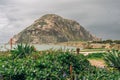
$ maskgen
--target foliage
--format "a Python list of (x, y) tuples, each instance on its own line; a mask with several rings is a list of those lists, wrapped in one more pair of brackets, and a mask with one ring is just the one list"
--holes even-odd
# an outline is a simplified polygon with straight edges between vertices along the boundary
[(70, 65), (72, 65), (73, 70), (72, 72), (74, 76), (76, 78), (75, 76), (77, 76), (78, 80), (112, 80), (110, 79), (118, 80), (120, 78), (119, 73), (120, 75), (120, 72), (116, 71), (111, 71), (104, 69), (94, 67), (90, 65), (90, 64), (84, 55), (80, 54), (74, 54), (68, 51), (64, 52), (60, 50), (50, 50), (46, 51), (43, 51), (39, 52), (31, 53), (27, 56), (22, 58), (20, 57), (19, 57), (15, 59), (9, 57), (0, 58), (0, 73), (4, 78), (4, 80), (63, 80), (70, 79), (71, 75), (70, 74)]
[(21, 58), (25, 57), (35, 51), (34, 48), (34, 46), (31, 46), (27, 44), (23, 45), (22, 43), (20, 44), (18, 44), (16, 48), (13, 49), (15, 50), (11, 50), (12, 57), (15, 58)]
[(120, 75), (120, 72), (118, 71), (113, 71), (115, 70), (109, 71), (106, 69), (98, 68), (94, 67), (90, 67), (88, 68), (78, 75), (78, 80), (119, 80), (120, 78), (119, 73)]
[(105, 53), (91, 53), (93, 54), (88, 54), (86, 57), (89, 59), (102, 59), (103, 58)]
[(10, 51), (0, 51), (0, 58), (3, 57), (9, 57), (10, 55)]
[(114, 40), (108, 39), (108, 40), (96, 41), (91, 42), (94, 43), (105, 43), (103, 44), (110, 43), (110, 44), (113, 43), (120, 44), (120, 40)]
[(107, 65), (110, 67), (116, 68), (120, 70), (120, 51), (118, 50), (113, 50), (109, 52), (104, 56), (104, 60), (105, 60)]
[[(6, 79), (7, 80), (11, 79), (14, 80), (19, 80), (18, 78), (22, 77), (22, 80), (43, 80), (45, 79), (50, 80), (48, 79), (57, 80), (62, 80), (60, 79), (64, 80), (65, 77), (66, 77), (66, 78), (70, 76), (70, 73), (69, 68), (71, 64), (73, 67), (73, 73), (74, 71), (77, 75), (78, 74), (90, 65), (89, 63), (83, 55), (75, 55), (67, 51), (68, 52), (56, 51), (43, 51), (41, 54), (37, 53), (37, 52), (30, 55), (26, 57), (22, 58), (21, 57), (13, 60), (12, 59), (10, 60), (3, 61), (4, 64), (2, 64), (2, 68), (0, 72), (0, 73), (4, 74), (3, 75)], [(65, 76), (63, 76), (64, 74)]]
[(114, 40), (114, 43), (119, 44), (120, 44), (120, 40)]
[(59, 54), (57, 58), (60, 63), (64, 68), (65, 69), (64, 72), (65, 70), (68, 75), (70, 71), (69, 70), (69, 66), (72, 65), (74, 72), (78, 74), (81, 73), (79, 72), (83, 70), (87, 67), (91, 65), (90, 64), (85, 57), (86, 56), (84, 56), (81, 54), (77, 55), (71, 54), (67, 52), (63, 54)]

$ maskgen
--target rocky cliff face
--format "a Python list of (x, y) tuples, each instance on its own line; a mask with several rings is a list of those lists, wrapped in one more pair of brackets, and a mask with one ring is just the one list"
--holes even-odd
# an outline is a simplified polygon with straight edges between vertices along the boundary
[(71, 20), (65, 19), (57, 15), (53, 14), (48, 14), (43, 16), (37, 20), (31, 25), (25, 29), (24, 30), (13, 37), (14, 41), (17, 43), (23, 42), (24, 43), (28, 42), (31, 43), (52, 43), (61, 42), (74, 41), (83, 40), (87, 41), (96, 40), (100, 40), (92, 35), (81, 26), (78, 22)]

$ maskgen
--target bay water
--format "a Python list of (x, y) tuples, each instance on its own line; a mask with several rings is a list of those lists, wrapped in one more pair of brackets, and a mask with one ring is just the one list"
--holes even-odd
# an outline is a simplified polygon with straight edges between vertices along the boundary
[[(67, 50), (67, 49), (71, 50), (75, 50), (76, 48), (77, 47), (67, 46), (58, 45), (50, 44), (32, 44), (36, 49), (40, 51), (45, 50), (54, 49), (58, 49)], [(0, 51), (5, 51), (10, 50), (10, 45), (8, 44), (0, 44)], [(13, 49), (14, 48), (18, 45), (16, 44), (17, 45), (13, 45)]]

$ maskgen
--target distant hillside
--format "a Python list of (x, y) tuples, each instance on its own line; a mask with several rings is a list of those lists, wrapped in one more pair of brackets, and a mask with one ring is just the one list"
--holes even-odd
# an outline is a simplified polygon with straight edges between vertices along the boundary
[(21, 43), (19, 42), (27, 43), (25, 42), (36, 43), (52, 43), (61, 42), (74, 41), (83, 40), (88, 41), (99, 40), (99, 38), (97, 38), (89, 33), (89, 32), (82, 27), (78, 22), (71, 20), (65, 19), (55, 14), (49, 14), (45, 15), (35, 21), (34, 22), (34, 23), (19, 33), (13, 37), (13, 38), (16, 44), (17, 43)]

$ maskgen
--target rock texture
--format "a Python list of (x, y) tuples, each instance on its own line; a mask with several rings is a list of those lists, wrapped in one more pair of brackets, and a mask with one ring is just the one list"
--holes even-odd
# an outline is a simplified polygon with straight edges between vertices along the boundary
[(16, 44), (17, 43), (22, 43), (20, 42), (27, 43), (25, 42), (34, 43), (52, 43), (61, 42), (74, 41), (83, 40), (88, 41), (99, 40), (99, 39), (92, 35), (86, 30), (77, 22), (72, 20), (65, 19), (55, 14), (47, 14), (38, 19), (31, 25), (13, 37), (13, 38)]

